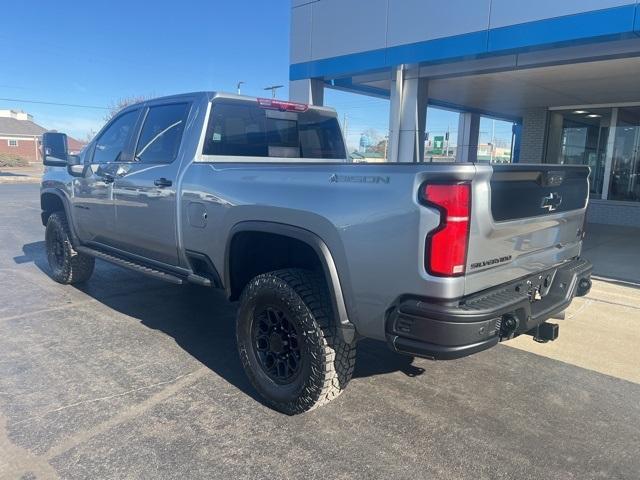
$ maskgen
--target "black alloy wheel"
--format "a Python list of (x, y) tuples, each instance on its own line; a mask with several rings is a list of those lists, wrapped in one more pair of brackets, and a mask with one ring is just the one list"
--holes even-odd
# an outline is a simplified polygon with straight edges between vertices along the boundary
[(275, 306), (267, 306), (254, 313), (252, 332), (253, 343), (260, 365), (266, 374), (278, 384), (288, 384), (300, 373), (302, 360), (301, 355), (300, 334), (295, 325), (282, 310)]

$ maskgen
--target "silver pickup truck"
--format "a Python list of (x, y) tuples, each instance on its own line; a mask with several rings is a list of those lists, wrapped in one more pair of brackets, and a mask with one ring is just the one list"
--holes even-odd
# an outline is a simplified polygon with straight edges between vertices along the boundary
[(364, 337), (386, 341), (393, 351), (434, 359), (453, 359), (476, 353), (524, 333), (539, 341), (555, 340), (559, 326), (545, 321), (560, 316), (575, 296), (586, 295), (590, 288), (591, 264), (580, 257), (589, 188), (589, 169), (581, 166), (406, 163), (350, 164), (334, 110), (288, 102), (205, 92), (161, 98), (127, 107), (105, 126), (79, 156), (68, 155), (64, 133), (46, 133), (43, 139), (46, 169), (41, 188), (42, 223), (46, 226), (46, 248), (53, 279), (66, 285), (89, 280), (96, 257), (175, 284), (192, 283), (224, 290), (231, 301), (238, 300), (237, 340), (240, 359), (252, 384), (273, 408), (289, 414), (305, 412), (338, 396), (348, 383), (354, 369), (356, 342)]

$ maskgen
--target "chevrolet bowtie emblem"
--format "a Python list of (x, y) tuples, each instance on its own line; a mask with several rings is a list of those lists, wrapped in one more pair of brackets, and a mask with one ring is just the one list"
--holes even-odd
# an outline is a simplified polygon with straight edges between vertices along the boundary
[(552, 212), (558, 209), (562, 202), (562, 196), (557, 193), (550, 193), (549, 195), (542, 198), (541, 204), (541, 208), (546, 209), (550, 212)]

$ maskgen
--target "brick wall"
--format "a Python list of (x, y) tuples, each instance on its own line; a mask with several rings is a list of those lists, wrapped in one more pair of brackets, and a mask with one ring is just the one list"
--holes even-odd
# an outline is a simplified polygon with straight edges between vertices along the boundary
[(588, 222), (602, 224), (626, 226), (640, 227), (640, 202), (636, 203), (626, 202), (618, 202), (603, 200), (590, 200), (587, 217)]
[(33, 139), (29, 140), (21, 139), (17, 139), (18, 145), (17, 147), (9, 146), (7, 138), (0, 138), (0, 153), (4, 153), (19, 156), (28, 160), (28, 161), (35, 162), (40, 161), (39, 148), (36, 152), (36, 147)]
[(523, 121), (520, 152), (520, 163), (542, 163), (544, 159), (548, 112), (546, 108), (528, 109), (523, 116)]

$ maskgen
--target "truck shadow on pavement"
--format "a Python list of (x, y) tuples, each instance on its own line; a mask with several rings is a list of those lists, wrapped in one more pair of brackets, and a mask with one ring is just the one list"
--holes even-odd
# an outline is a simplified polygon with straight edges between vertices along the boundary
[[(247, 380), (237, 355), (235, 335), (235, 317), (238, 304), (227, 301), (223, 292), (193, 285), (175, 286), (97, 260), (94, 275), (86, 284), (70, 287), (60, 285), (59, 289), (75, 288), (111, 309), (139, 322), (149, 328), (160, 331), (172, 337), (181, 348), (208, 368), (256, 400), (262, 401)], [(400, 372), (411, 378), (425, 373), (423, 369), (412, 364), (414, 358), (392, 352), (384, 342), (365, 339), (359, 342), (354, 379)], [(46, 275), (49, 282), (49, 269), (43, 241), (23, 245), (23, 255), (13, 258), (16, 264), (32, 263)]]

